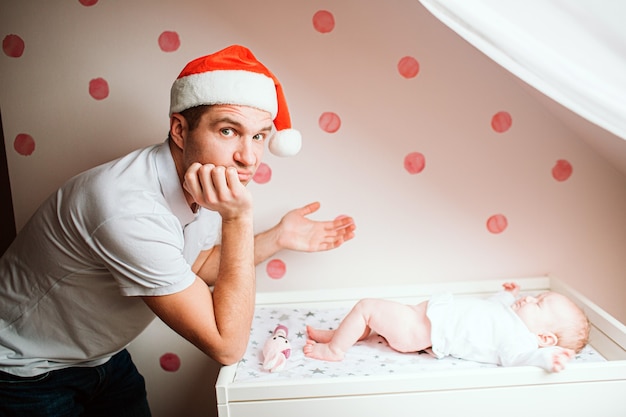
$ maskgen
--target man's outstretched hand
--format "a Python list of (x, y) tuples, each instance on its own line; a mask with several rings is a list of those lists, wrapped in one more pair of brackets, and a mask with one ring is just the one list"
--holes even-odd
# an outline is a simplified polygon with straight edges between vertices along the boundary
[(282, 248), (298, 251), (309, 252), (323, 251), (336, 248), (354, 237), (355, 225), (353, 218), (346, 216), (339, 216), (333, 220), (327, 221), (316, 221), (305, 217), (315, 212), (320, 208), (320, 202), (313, 202), (303, 207), (292, 210), (286, 213), (282, 218), (277, 226), (280, 230), (279, 237), (279, 243)]

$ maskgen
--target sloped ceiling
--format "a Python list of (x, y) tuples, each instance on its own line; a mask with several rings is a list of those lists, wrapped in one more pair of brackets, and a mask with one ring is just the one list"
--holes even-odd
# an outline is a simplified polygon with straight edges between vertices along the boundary
[(569, 127), (596, 152), (603, 157), (617, 170), (626, 177), (626, 140), (621, 138), (590, 122), (526, 84), (522, 82), (521, 83), (528, 92), (533, 97), (551, 113)]
[(568, 126), (584, 141), (626, 177), (626, 67), (626, 27), (622, 24), (626, 13), (626, 2), (598, 2), (594, 0), (530, 0), (523, 2), (515, 0), (477, 0), (473, 2), (462, 0), (419, 0), (433, 15), (491, 59), (518, 77), (528, 92), (550, 112)]

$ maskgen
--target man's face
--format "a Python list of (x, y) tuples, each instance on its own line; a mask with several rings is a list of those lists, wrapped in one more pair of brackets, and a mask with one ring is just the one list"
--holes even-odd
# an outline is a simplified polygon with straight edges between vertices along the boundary
[(183, 149), (183, 161), (185, 170), (194, 162), (237, 168), (241, 183), (246, 184), (251, 180), (261, 162), (266, 142), (273, 133), (273, 122), (269, 112), (246, 106), (226, 105), (212, 105), (201, 117), (197, 127), (191, 131), (186, 131)]

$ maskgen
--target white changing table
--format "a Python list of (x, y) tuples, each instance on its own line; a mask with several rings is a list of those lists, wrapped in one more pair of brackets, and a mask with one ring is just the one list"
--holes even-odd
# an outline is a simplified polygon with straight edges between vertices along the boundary
[[(259, 357), (262, 346), (259, 340), (251, 339), (244, 361), (221, 369), (216, 385), (219, 417), (323, 417), (348, 416), (379, 417), (386, 414), (400, 417), (420, 415), (453, 416), (478, 413), (482, 416), (520, 416), (537, 415), (626, 417), (626, 327), (582, 295), (554, 277), (516, 279), (523, 292), (538, 292), (551, 289), (569, 296), (585, 310), (592, 324), (589, 348), (603, 357), (601, 361), (571, 361), (564, 372), (551, 374), (534, 367), (507, 368), (490, 366), (450, 367), (446, 369), (428, 369), (417, 372), (387, 372), (347, 375), (343, 372), (329, 372), (324, 367), (324, 375), (298, 375), (294, 372), (271, 374), (261, 369), (259, 360), (249, 359)], [(463, 296), (487, 296), (501, 289), (502, 280), (487, 280), (394, 287), (354, 288), (344, 290), (261, 293), (257, 294), (257, 310), (268, 310), (278, 312), (277, 323), (281, 320), (281, 311), (330, 310), (343, 307), (347, 311), (358, 299), (369, 297), (394, 299), (406, 303), (417, 303), (435, 292), (448, 291)], [(311, 361), (331, 367), (335, 364), (309, 359), (293, 352), (288, 364), (292, 367), (311, 366)], [(291, 328), (290, 335), (294, 349), (298, 349), (296, 334), (305, 330)], [(238, 370), (254, 376), (241, 375), (237, 376)]]

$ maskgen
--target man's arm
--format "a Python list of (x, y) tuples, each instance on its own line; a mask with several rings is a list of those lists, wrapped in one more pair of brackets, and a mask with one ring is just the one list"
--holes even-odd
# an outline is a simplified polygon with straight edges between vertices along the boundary
[(221, 261), (217, 270), (213, 293), (204, 281), (198, 277), (191, 286), (178, 293), (162, 296), (143, 297), (146, 304), (168, 325), (212, 358), (223, 364), (231, 364), (241, 359), (246, 349), (254, 310), (255, 284), (254, 243), (252, 200), (250, 194), (238, 180), (237, 171), (209, 165), (193, 164), (185, 176), (185, 188), (201, 206), (218, 211), (222, 218), (222, 244), (219, 249)]
[[(320, 202), (314, 202), (300, 208), (292, 210), (285, 214), (278, 224), (270, 229), (255, 236), (254, 241), (254, 263), (257, 265), (284, 249), (307, 252), (325, 251), (336, 248), (354, 237), (354, 231), (356, 227), (352, 218), (347, 216), (342, 216), (330, 221), (315, 221), (305, 217), (319, 210)], [(202, 251), (193, 265), (193, 269), (208, 285), (213, 285), (217, 276), (217, 271), (220, 264), (220, 246), (216, 246), (208, 250)]]
[(212, 294), (207, 284), (199, 278), (188, 288), (178, 293), (164, 296), (144, 297), (146, 304), (169, 326), (212, 358), (223, 364), (232, 364), (239, 360), (245, 353), (254, 310), (255, 284), (255, 275), (253, 259), (253, 235), (251, 218), (241, 222), (227, 222), (223, 224), (223, 243), (221, 247), (221, 256), (223, 260), (220, 264), (217, 280)]

